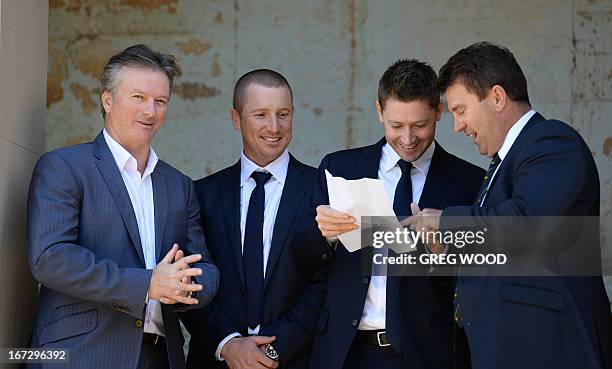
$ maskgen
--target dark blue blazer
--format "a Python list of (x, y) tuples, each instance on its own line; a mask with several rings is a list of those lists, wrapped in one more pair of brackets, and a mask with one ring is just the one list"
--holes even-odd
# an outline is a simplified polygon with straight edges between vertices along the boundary
[[(36, 319), (30, 345), (44, 349), (65, 348), (70, 351), (70, 363), (62, 366), (66, 368), (106, 368), (137, 367), (142, 341), (146, 297), (152, 274), (152, 269), (146, 269), (136, 216), (126, 187), (111, 151), (101, 132), (93, 142), (55, 150), (42, 155), (33, 171), (28, 200), (28, 256), (32, 275), (41, 285)], [(184, 368), (183, 340), (177, 312), (186, 309), (196, 309), (211, 301), (217, 289), (219, 272), (211, 262), (200, 223), (200, 213), (193, 182), (186, 176), (160, 159), (151, 175), (155, 217), (155, 253), (158, 263), (176, 242), (187, 255), (197, 253), (202, 254), (202, 260), (193, 266), (202, 268), (203, 274), (195, 278), (205, 288), (197, 294), (199, 305), (161, 305), (170, 369)], [(27, 368), (54, 367), (53, 363), (30, 363)]]
[[(452, 278), (434, 277), (388, 277), (387, 294), (387, 321), (400, 326), (400, 342), (394, 342), (394, 348), (402, 354), (409, 368), (453, 368), (453, 335), (452, 304), (454, 283)], [(362, 259), (373, 253), (370, 247), (351, 253), (339, 244), (328, 265), (328, 290), (323, 309), (316, 327), (317, 331), (311, 359), (310, 368), (341, 369), (344, 363), (358, 328), (367, 294), (370, 278), (362, 273)], [(436, 147), (419, 204), (421, 208), (441, 208), (446, 206), (472, 203), (484, 176), (484, 170), (446, 152), (437, 142)], [(382, 148), (386, 142), (384, 138), (374, 145), (332, 153), (324, 158), (319, 168), (320, 202), (328, 203), (324, 169), (328, 170), (331, 174), (348, 179), (377, 178)], [(330, 257), (326, 242), (316, 228), (309, 237), (302, 237), (309, 245), (300, 247), (296, 244), (292, 250), (297, 264), (304, 269), (315, 268), (324, 264)]]
[[(464, 327), (468, 339), (473, 369), (507, 368), (610, 368), (612, 351), (610, 307), (601, 277), (470, 277), (459, 275), (457, 282), (457, 302), (461, 311), (459, 324)], [(462, 216), (474, 224), (485, 225), (492, 220), (491, 216), (599, 216), (600, 193), (597, 169), (588, 147), (576, 131), (561, 121), (547, 120), (536, 113), (523, 129), (500, 166), (482, 207), (464, 206), (445, 208), (441, 222), (443, 227), (456, 216)], [(554, 249), (556, 245), (528, 244), (529, 249), (546, 247)], [(543, 260), (548, 264), (555, 264), (556, 260)], [(600, 249), (597, 238), (596, 253)]]
[[(323, 275), (314, 271), (303, 272), (297, 269), (289, 255), (288, 246), (296, 237), (295, 226), (304, 222), (304, 217), (312, 214), (310, 194), (316, 181), (316, 169), (299, 162), (291, 155), (287, 176), (275, 222), (271, 247), (264, 282), (264, 302), (260, 334), (278, 337), (273, 344), (280, 355), (282, 368), (306, 368), (321, 302), (320, 295), (325, 293)], [(196, 191), (200, 202), (203, 225), (209, 250), (221, 274), (219, 291), (209, 308), (190, 312), (184, 316), (184, 321), (192, 336), (187, 363), (188, 368), (203, 368), (226, 367), (225, 363), (216, 361), (214, 353), (218, 345), (227, 335), (236, 332), (247, 335), (247, 315), (244, 273), (243, 268), (240, 223), (240, 161), (234, 165), (196, 182)]]

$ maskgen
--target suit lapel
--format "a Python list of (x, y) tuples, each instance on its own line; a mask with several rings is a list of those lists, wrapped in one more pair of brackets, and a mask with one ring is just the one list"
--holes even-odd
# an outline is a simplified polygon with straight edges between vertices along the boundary
[(285, 245), (292, 224), (302, 199), (310, 182), (304, 178), (306, 173), (300, 166), (301, 165), (292, 155), (290, 158), (286, 180), (284, 185), (278, 210), (275, 219), (272, 239), (270, 251), (267, 263), (264, 284), (264, 290), (266, 288), (282, 250)]
[(240, 225), (240, 160), (226, 173), (227, 179), (227, 190), (223, 192), (223, 197), (222, 201), (223, 207), (221, 210), (223, 214), (225, 226), (230, 248), (242, 283), (244, 284), (244, 274), (242, 254), (242, 247)]
[(386, 142), (386, 139), (383, 137), (380, 141), (373, 145), (366, 147), (362, 150), (363, 158), (362, 160), (355, 160), (355, 175), (354, 179), (369, 178), (378, 179), (378, 173), (382, 152), (382, 148)]
[(444, 149), (436, 142), (434, 153), (431, 162), (426, 178), (425, 184), (419, 201), (419, 208), (439, 208), (439, 204), (441, 203), (447, 188), (452, 181), (453, 172), (447, 170), (448, 159), (448, 155)]
[[(162, 172), (158, 170), (159, 164), (152, 174), (151, 178), (152, 182), (154, 206), (155, 236), (155, 252), (156, 260), (160, 260), (161, 245), (163, 234), (165, 229), (168, 207), (168, 199), (167, 195), (166, 182)], [(186, 245), (179, 245), (180, 249)]]
[(487, 194), (484, 200), (483, 205), (487, 203), (487, 200), (491, 197), (491, 193), (493, 192), (495, 183), (500, 176), (504, 173), (507, 166), (512, 160), (512, 156), (518, 149), (521, 144), (521, 140), (528, 136), (528, 131), (534, 127), (539, 123), (545, 119), (542, 115), (536, 112), (529, 120), (523, 128), (517, 137), (504, 159), (499, 165), (497, 172), (491, 182), (488, 189)]
[(110, 150), (105, 141), (103, 134), (101, 132), (94, 141), (94, 155), (97, 159), (95, 162), (106, 184), (109, 189), (120, 212), (122, 218), (135, 248), (143, 264), (145, 263), (137, 222), (130, 198), (124, 183), (119, 170)]

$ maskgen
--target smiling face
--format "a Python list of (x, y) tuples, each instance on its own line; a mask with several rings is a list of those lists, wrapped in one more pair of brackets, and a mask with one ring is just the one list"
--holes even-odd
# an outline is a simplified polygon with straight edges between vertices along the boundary
[(117, 85), (113, 91), (103, 91), (102, 96), (102, 103), (105, 110), (105, 127), (107, 131), (116, 141), (130, 152), (148, 149), (156, 133), (163, 125), (170, 94), (170, 87), (168, 78), (164, 72), (150, 69), (129, 67), (123, 67), (119, 73)]
[(245, 103), (241, 113), (232, 108), (231, 114), (234, 127), (242, 132), (244, 154), (252, 161), (263, 168), (280, 156), (290, 143), (292, 135), (292, 121), (293, 107), (291, 94), (286, 87), (267, 87), (254, 83), (247, 87)]
[(445, 93), (449, 110), (453, 114), (454, 122), (454, 130), (457, 132), (463, 132), (466, 136), (471, 137), (478, 148), (481, 155), (485, 155), (491, 157), (495, 155), (501, 147), (509, 127), (501, 122), (499, 116), (496, 112), (496, 98), (494, 89), (491, 90), (484, 99), (480, 100), (476, 94), (470, 92), (462, 83), (455, 83), (448, 87)]
[(387, 142), (404, 161), (411, 162), (415, 161), (421, 157), (424, 152), (428, 149), (434, 139), (436, 123), (440, 118), (441, 110), (441, 106), (434, 110), (428, 103), (422, 100), (403, 102), (396, 99), (390, 99), (386, 101), (384, 109), (383, 110), (377, 100), (376, 107), (378, 112), (379, 120), (384, 126), (385, 137)]

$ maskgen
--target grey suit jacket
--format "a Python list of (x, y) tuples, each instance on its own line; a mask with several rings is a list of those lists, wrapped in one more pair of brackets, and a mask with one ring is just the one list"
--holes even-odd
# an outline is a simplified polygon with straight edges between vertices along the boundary
[[(32, 274), (41, 284), (37, 317), (32, 338), (32, 347), (70, 349), (70, 368), (137, 368), (142, 337), (146, 295), (150, 282), (152, 271), (146, 269), (136, 219), (126, 187), (109, 148), (101, 133), (93, 142), (52, 151), (43, 155), (34, 169), (28, 197), (28, 256)], [(183, 341), (176, 312), (190, 308), (198, 308), (210, 302), (218, 288), (218, 270), (211, 262), (200, 223), (199, 207), (192, 180), (160, 159), (152, 175), (155, 220), (156, 256), (159, 262), (176, 241), (185, 254), (201, 253), (204, 258), (194, 266), (202, 268), (203, 274), (196, 279), (205, 288), (197, 294), (198, 306), (162, 305), (162, 313), (171, 368), (184, 368)]]

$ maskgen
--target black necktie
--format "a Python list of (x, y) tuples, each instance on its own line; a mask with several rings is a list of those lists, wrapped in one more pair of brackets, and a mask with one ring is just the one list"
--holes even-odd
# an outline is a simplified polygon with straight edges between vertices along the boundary
[(251, 194), (249, 204), (246, 221), (243, 248), (243, 260), (246, 283), (248, 318), (248, 326), (253, 329), (257, 327), (260, 323), (262, 313), (263, 287), (264, 282), (263, 269), (263, 231), (265, 200), (265, 192), (264, 185), (271, 177), (271, 173), (265, 172), (252, 172), (251, 177), (256, 181), (256, 186)]
[(483, 200), (487, 193), (494, 174), (498, 166), (501, 161), (500, 157), (496, 154), (492, 159), (490, 165), (486, 174), (483, 180), (483, 183), (479, 191), (474, 205), (480, 206)]
[(397, 163), (401, 170), (401, 176), (395, 190), (393, 205), (394, 212), (399, 217), (403, 217), (411, 215), (410, 205), (412, 201), (412, 192), (411, 173), (412, 163), (400, 159)]
[[(496, 154), (492, 159), (490, 163), (489, 167), (485, 176), (482, 184), (477, 197), (474, 204), (476, 206), (480, 206), (488, 191), (494, 174), (501, 161), (500, 157)], [(460, 304), (457, 300), (457, 286), (455, 292), (455, 302), (454, 300), (455, 307), (454, 318), (457, 323), (462, 324), (460, 321), (461, 319), (461, 311)], [(461, 274), (461, 267), (459, 267), (458, 273)]]

